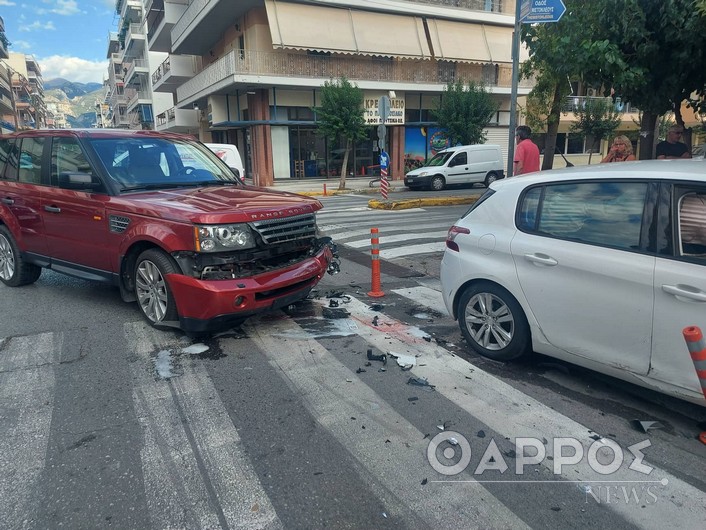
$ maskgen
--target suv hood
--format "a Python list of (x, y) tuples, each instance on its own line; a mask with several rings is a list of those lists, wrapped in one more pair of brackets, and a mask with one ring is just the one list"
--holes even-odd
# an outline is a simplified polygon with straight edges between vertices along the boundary
[(170, 189), (125, 195), (111, 198), (108, 208), (117, 211), (192, 223), (205, 224), (238, 223), (279, 218), (312, 213), (322, 208), (321, 203), (315, 199), (287, 192), (275, 192), (251, 186), (235, 186)]

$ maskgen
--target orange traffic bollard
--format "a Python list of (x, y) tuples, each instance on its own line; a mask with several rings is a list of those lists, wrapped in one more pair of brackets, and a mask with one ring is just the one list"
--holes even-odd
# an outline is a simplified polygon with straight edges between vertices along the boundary
[[(695, 326), (690, 326), (683, 329), (683, 335), (690, 353), (704, 397), (706, 398), (706, 342), (699, 327)], [(706, 444), (706, 431), (700, 433), (698, 438), (702, 443)]]
[(372, 274), (371, 285), (371, 290), (367, 294), (371, 297), (381, 297), (385, 295), (381, 288), (379, 254), (379, 247), (378, 228), (371, 228), (371, 256), (372, 260), (371, 267)]
[(326, 196), (327, 194), (326, 182), (325, 184), (324, 182), (323, 187), (323, 195)]

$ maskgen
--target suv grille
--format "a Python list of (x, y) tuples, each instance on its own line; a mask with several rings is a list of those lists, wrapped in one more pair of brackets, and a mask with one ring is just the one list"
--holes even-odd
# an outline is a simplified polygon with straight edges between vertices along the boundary
[(110, 226), (110, 232), (120, 233), (124, 232), (127, 228), (130, 222), (130, 218), (119, 216), (110, 216), (109, 220)]
[(312, 237), (316, 237), (316, 223), (315, 214), (306, 214), (280, 219), (272, 219), (250, 222), (251, 226), (256, 230), (267, 244), (279, 243), (283, 242)]

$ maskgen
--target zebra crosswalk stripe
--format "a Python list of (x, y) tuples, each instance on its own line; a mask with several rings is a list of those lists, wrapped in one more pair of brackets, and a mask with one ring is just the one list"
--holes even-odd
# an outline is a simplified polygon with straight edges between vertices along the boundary
[(281, 523), (248, 458), (241, 449), (240, 437), (201, 362), (181, 350), (189, 344), (185, 340), (172, 338), (170, 343), (164, 338), (171, 337), (140, 322), (125, 324), (125, 336), (141, 362), (133, 363), (133, 397), (136, 413), (144, 431), (144, 443), (141, 454), (147, 500), (152, 523), (155, 528), (283, 528)]
[[(347, 307), (356, 323), (355, 333), (380, 350), (422, 355), (411, 372), (418, 377), (428, 378), (438, 392), (498, 433), (510, 440), (529, 437), (550, 439), (570, 437), (584, 441), (584, 455), (594, 440), (587, 437), (590, 429), (552, 409), (479, 368), (436, 345), (425, 342), (416, 329), (387, 317), (377, 324), (386, 331), (380, 334), (380, 328), (371, 324), (374, 317), (381, 315), (353, 297)], [(608, 504), (609, 508), (639, 527), (652, 528), (668, 527), (676, 520), (684, 528), (701, 527), (706, 513), (702, 491), (666, 472), (656, 468), (649, 476), (629, 469), (621, 468), (609, 476), (598, 474), (584, 461), (569, 467), (557, 478), (588, 483), (610, 480), (627, 484), (648, 481), (669, 486), (662, 490), (665, 498), (657, 505), (659, 510), (645, 510), (639, 505), (619, 502)], [(552, 461), (544, 459), (542, 465), (552, 468)], [(551, 447), (547, 447), (547, 455), (553, 457)], [(670, 501), (674, 498), (679, 499), (678, 504)]]
[[(424, 489), (421, 480), (428, 473), (429, 465), (425, 458), (428, 442), (420, 431), (410, 423), (318, 342), (310, 338), (292, 339), (307, 334), (293, 320), (284, 318), (276, 321), (270, 320), (266, 330), (253, 321), (245, 326), (247, 333), (296, 393), (302, 395), (309, 413), (347, 449), (367, 471), (371, 481), (370, 487), (384, 499), (391, 515), (409, 520), (409, 511), (432, 527), (445, 528), (467, 528), (487, 526), (489, 520), (498, 528), (527, 528), (523, 521), (480, 485), (481, 492), (470, 504), (467, 492), (460, 488), (449, 488), (445, 493), (443, 503)], [(366, 430), (362, 431), (358, 423), (351, 421), (351, 416), (365, 421)], [(289, 337), (288, 348), (283, 348), (278, 335)], [(380, 447), (380, 440), (389, 439), (391, 443)]]
[(36, 335), (8, 338), (0, 349), (0, 433), (0, 522), (0, 526), (8, 525), (13, 528), (31, 528), (37, 500), (34, 490), (45, 463), (54, 403), (55, 383), (54, 365), (59, 359), (61, 337), (57, 337), (52, 333), (44, 333)]

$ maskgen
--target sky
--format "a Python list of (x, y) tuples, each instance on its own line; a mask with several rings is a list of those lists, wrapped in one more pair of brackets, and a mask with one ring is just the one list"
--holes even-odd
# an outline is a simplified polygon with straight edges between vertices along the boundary
[(91, 82), (102, 83), (107, 74), (108, 63), (106, 58), (109, 33), (117, 31), (118, 16), (115, 12), (115, 0), (0, 0), (0, 13), (5, 23), (5, 34), (10, 43), (9, 51), (33, 55), (39, 64), (44, 81), (61, 77), (73, 82)]

